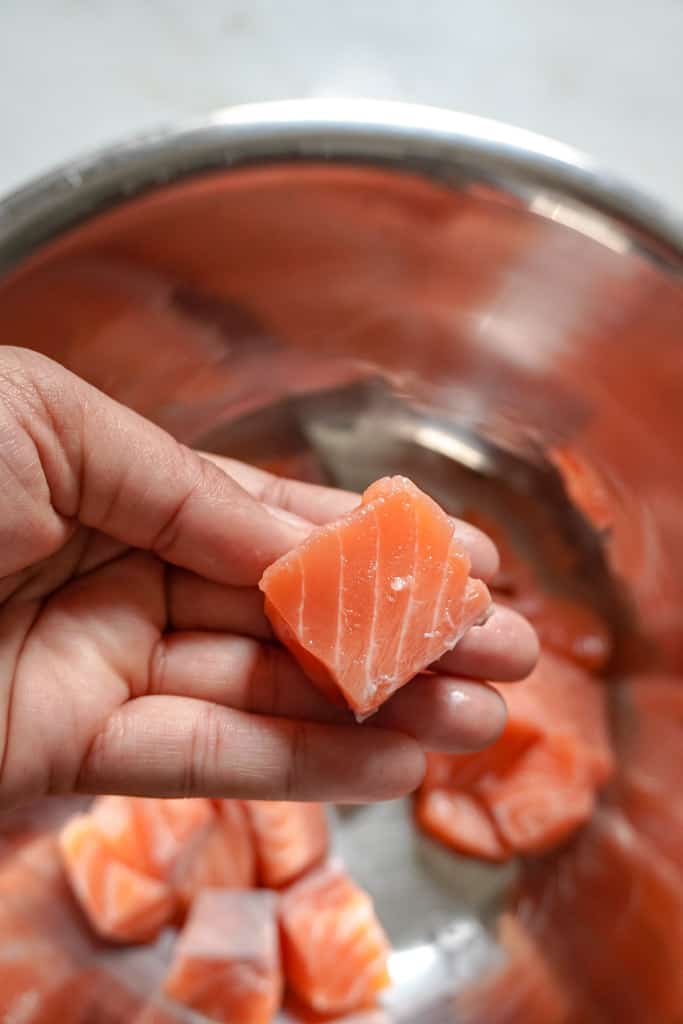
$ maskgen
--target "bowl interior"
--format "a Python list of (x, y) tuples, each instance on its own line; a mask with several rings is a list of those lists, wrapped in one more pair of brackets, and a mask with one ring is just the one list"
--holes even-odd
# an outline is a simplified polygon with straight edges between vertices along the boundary
[[(579, 591), (606, 611), (623, 636), (616, 671), (640, 661), (680, 668), (683, 660), (683, 515), (679, 446), (683, 431), (683, 287), (667, 266), (656, 262), (608, 220), (559, 195), (544, 194), (527, 201), (487, 178), (471, 176), (447, 185), (416, 173), (360, 164), (297, 161), (206, 172), (117, 204), (37, 250), (0, 280), (0, 338), (42, 351), (186, 441), (277, 469), (359, 489), (384, 473), (405, 472), (456, 513), (471, 501), (504, 512), (558, 587)], [(398, 952), (417, 948), (452, 919), (470, 923), (473, 951), (482, 938), (476, 924), (494, 911), (511, 874), (458, 861), (414, 837), (404, 804), (340, 814), (338, 840), (360, 882), (370, 887)], [(608, 532), (558, 469), (558, 452), (577, 460), (611, 508)]]

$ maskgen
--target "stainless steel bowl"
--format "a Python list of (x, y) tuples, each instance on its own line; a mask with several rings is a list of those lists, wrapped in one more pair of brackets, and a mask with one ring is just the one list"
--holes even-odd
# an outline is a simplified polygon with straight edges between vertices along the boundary
[[(44, 351), (185, 439), (265, 463), (315, 454), (319, 471), (332, 481), (358, 487), (383, 472), (406, 469), (455, 509), (468, 497), (510, 504), (562, 584), (588, 591), (642, 642), (622, 654), (679, 669), (683, 666), (683, 480), (679, 454), (683, 430), (683, 224), (567, 147), (490, 121), (426, 108), (359, 102), (293, 102), (235, 109), (125, 143), (61, 168), (0, 202), (0, 338)], [(339, 839), (361, 879), (371, 886), (397, 945), (409, 948), (455, 915), (486, 914), (505, 879), (446, 859), (411, 842), (403, 810), (382, 808), (342, 818)], [(570, 449), (596, 478), (610, 509), (611, 529), (602, 532), (583, 494), (557, 474), (551, 453)]]
[[(217, 436), (239, 416), (272, 406), (279, 410), (261, 433), (302, 433), (301, 414), (277, 407), (277, 401), (372, 377), (403, 400), (389, 418), (385, 398), (352, 391), (330, 428), (330, 398), (305, 411), (303, 433), (310, 443), (313, 433), (349, 483), (362, 483), (398, 436), (413, 435), (417, 420), (405, 421), (406, 404), (441, 421), (422, 434), (441, 456), (501, 475), (501, 453), (519, 455), (528, 467), (548, 445), (571, 445), (601, 474), (617, 508), (608, 554), (613, 572), (627, 583), (642, 622), (661, 656), (677, 663), (683, 656), (679, 612), (683, 598), (683, 519), (678, 512), (683, 366), (683, 225), (568, 147), (503, 125), (429, 108), (353, 101), (280, 103), (226, 110), (184, 127), (161, 131), (71, 163), (0, 202), (0, 325), (2, 339), (41, 348), (190, 441)], [(173, 308), (165, 320), (159, 312), (165, 301)], [(349, 414), (358, 429), (348, 438)]]

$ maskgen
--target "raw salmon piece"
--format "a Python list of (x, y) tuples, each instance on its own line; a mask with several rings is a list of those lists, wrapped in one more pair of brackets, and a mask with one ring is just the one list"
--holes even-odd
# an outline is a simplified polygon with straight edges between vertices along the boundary
[(453, 1022), (459, 1024), (569, 1024), (572, 1012), (568, 996), (549, 964), (544, 959), (538, 947), (516, 917), (508, 913), (503, 915), (498, 924), (498, 939), (507, 956), (501, 966), (488, 972), (470, 984), (456, 996), (453, 1006)]
[(176, 907), (174, 894), (168, 885), (144, 874), (117, 860), (91, 817), (84, 815), (74, 818), (62, 831), (59, 839), (65, 870), (74, 894), (95, 932), (105, 939), (120, 942), (150, 942), (173, 917)]
[(494, 862), (503, 862), (511, 857), (511, 851), (494, 825), (487, 809), (476, 796), (468, 792), (434, 788), (423, 788), (416, 797), (415, 814), (419, 826), (428, 834), (461, 855)]
[(197, 798), (187, 799), (165, 799), (108, 796), (98, 798), (93, 804), (91, 815), (100, 834), (106, 841), (116, 859), (131, 868), (164, 881), (171, 880), (182, 861), (189, 856), (208, 830), (214, 817), (214, 811), (210, 800)]
[(387, 962), (389, 950), (387, 939), (375, 915), (370, 897), (354, 883), (338, 862), (322, 866), (304, 877), (283, 893), (280, 910), (286, 980), (298, 997), (315, 1012), (333, 1015), (374, 1007), (379, 992), (389, 984)]
[(573, 739), (557, 734), (535, 744), (506, 772), (500, 775), (492, 773), (481, 779), (476, 788), (477, 795), (490, 814), (501, 842), (518, 854), (539, 854), (549, 851), (565, 840), (591, 817), (594, 806), (593, 789), (584, 758)]
[(246, 805), (253, 832), (260, 883), (269, 888), (279, 888), (289, 884), (325, 858), (328, 849), (329, 837), (326, 813), (323, 804), (277, 801), (248, 801)]
[(144, 835), (140, 820), (137, 798), (122, 796), (105, 796), (96, 798), (90, 810), (89, 815), (94, 827), (108, 847), (113, 857), (123, 864), (135, 870), (149, 873), (149, 862)]
[[(52, 1012), (63, 1005), (63, 994), (71, 988), (76, 978), (83, 972), (81, 966), (75, 956), (67, 933), (61, 945), (60, 936), (52, 934), (50, 925), (43, 931), (38, 914), (41, 908), (32, 894), (26, 894), (32, 906), (25, 917), (14, 908), (0, 907), (0, 1020), (4, 1022), (18, 1021), (22, 1024), (52, 1024), (73, 1019), (65, 1014), (60, 1015)], [(49, 903), (44, 903), (46, 914), (50, 914)], [(22, 879), (26, 885), (30, 879), (24, 873)], [(81, 1019), (74, 1014), (73, 1021)]]
[(683, 972), (680, 965), (683, 946), (683, 887), (677, 873), (618, 813), (601, 811), (572, 844), (543, 862), (528, 865), (517, 904), (520, 918), (568, 986), (577, 1003), (588, 1008), (578, 1020), (613, 1024), (678, 1024), (683, 1018)]
[(197, 898), (176, 947), (174, 959), (164, 984), (166, 994), (216, 1021), (228, 1024), (270, 1024), (281, 1002), (282, 983), (276, 913), (277, 897), (266, 890), (244, 892), (216, 889), (204, 889)]
[(594, 784), (605, 783), (613, 772), (614, 758), (608, 733), (605, 689), (587, 673), (571, 663), (547, 652), (542, 652), (536, 667), (526, 680), (515, 684), (497, 687), (508, 708), (508, 720), (502, 736), (493, 744), (481, 751), (467, 754), (429, 754), (423, 788), (434, 787), (468, 790), (489, 774), (499, 775), (510, 770), (535, 743), (550, 736), (565, 736), (572, 739), (589, 767)]
[(140, 814), (147, 853), (150, 874), (163, 879), (170, 878), (179, 863), (188, 852), (192, 844), (198, 842), (209, 828), (214, 816), (212, 803), (205, 799), (192, 798), (188, 799), (143, 799), (140, 805)]
[(40, 1011), (27, 1018), (20, 1018), (23, 1024), (126, 1024), (137, 1019), (137, 1014), (144, 1008), (144, 1001), (107, 972), (94, 967), (81, 970), (51, 994), (41, 1007)]
[(612, 652), (612, 636), (604, 620), (591, 608), (574, 600), (557, 595), (544, 594), (535, 599), (523, 600), (514, 605), (519, 612), (527, 617), (535, 629), (542, 647), (565, 657), (590, 671), (600, 671), (608, 662)]
[(436, 504), (405, 477), (378, 480), (364, 493), (362, 505), (335, 523), (315, 530), (305, 541), (266, 570), (260, 584), (265, 596), (265, 609), (275, 631), (310, 677), (330, 698), (349, 705), (360, 719), (375, 712), (395, 691), (457, 644), (469, 627), (484, 620), (491, 606), (488, 591), (483, 582), (470, 578), (470, 557), (455, 535), (455, 524)]
[(54, 836), (48, 835), (31, 841), (6, 860), (0, 869), (0, 944), (7, 942), (9, 935), (21, 933), (38, 937), (42, 941), (52, 941), (64, 953), (79, 960), (88, 955), (92, 947), (92, 937), (75, 902), (64, 874), (60, 852)]
[(178, 894), (183, 912), (187, 911), (192, 901), (202, 888), (248, 889), (256, 885), (256, 864), (254, 844), (249, 819), (242, 803), (235, 800), (217, 801), (218, 810), (210, 828), (185, 863), (175, 882), (175, 887)]
[(592, 671), (602, 669), (608, 661), (612, 651), (612, 639), (609, 629), (600, 615), (590, 607), (570, 598), (549, 592), (543, 585), (530, 565), (522, 559), (500, 524), (477, 511), (468, 510), (464, 515), (467, 520), (488, 534), (497, 546), (500, 559), (499, 571), (490, 584), (495, 599), (519, 612), (529, 620), (537, 632), (541, 647), (555, 652)]
[(569, 497), (588, 520), (599, 531), (608, 530), (614, 523), (614, 509), (606, 485), (598, 473), (590, 463), (575, 450), (557, 447), (549, 449), (548, 456), (562, 478)]
[(539, 854), (567, 839), (593, 812), (595, 787), (606, 782), (612, 772), (614, 760), (607, 729), (605, 691), (593, 678), (576, 666), (545, 651), (528, 679), (513, 686), (498, 687), (508, 706), (508, 722), (501, 738), (483, 751), (465, 755), (431, 754), (428, 758), (426, 775), (416, 804), (416, 819), (423, 829), (460, 854), (501, 862), (517, 854)]
[(51, 1015), (50, 1009), (60, 998), (60, 993), (82, 973), (82, 963), (92, 955), (92, 945), (87, 928), (74, 904), (64, 877), (54, 837), (47, 835), (31, 841), (5, 860), (0, 869), (0, 1020), (7, 1022), (19, 1021), (28, 1024), (49, 1021), (54, 1024), (71, 1018)]
[(609, 736), (605, 688), (578, 666), (547, 651), (543, 651), (533, 672), (522, 682), (498, 688), (508, 707), (509, 720), (518, 728), (536, 729), (541, 736), (565, 735), (574, 738), (589, 766), (594, 783), (600, 786), (610, 778), (614, 769), (614, 757)]
[(75, 969), (71, 960), (52, 941), (40, 938), (30, 931), (26, 934), (19, 928), (7, 932), (5, 922), (0, 914), (0, 929), (3, 935), (0, 947), (0, 1018), (3, 1022), (22, 1021), (34, 1022), (47, 1009), (72, 976)]
[(520, 717), (516, 719), (510, 716), (502, 735), (494, 743), (480, 751), (464, 754), (427, 753), (427, 767), (422, 786), (423, 789), (440, 788), (467, 790), (489, 773), (499, 773), (509, 769), (542, 734), (537, 725), (527, 719)]
[(253, 887), (256, 883), (256, 855), (251, 820), (245, 802), (231, 799), (218, 800), (219, 818), (225, 832), (231, 839), (232, 856), (235, 867), (235, 872), (244, 883), (245, 887)]

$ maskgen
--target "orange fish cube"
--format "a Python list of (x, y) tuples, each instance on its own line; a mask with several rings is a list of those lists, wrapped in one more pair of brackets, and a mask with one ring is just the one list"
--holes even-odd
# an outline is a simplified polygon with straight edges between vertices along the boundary
[(584, 604), (558, 595), (543, 594), (514, 604), (515, 609), (527, 617), (535, 629), (541, 646), (560, 655), (593, 672), (603, 669), (611, 657), (613, 645), (612, 637), (606, 623), (596, 611)]
[(128, 989), (110, 974), (98, 968), (90, 968), (75, 972), (72, 978), (52, 994), (37, 1013), (29, 1017), (20, 1018), (23, 1024), (90, 1024), (123, 1024), (137, 1019), (137, 1015), (144, 1005), (144, 1000)]
[(65, 826), (60, 835), (60, 844), (65, 870), (73, 892), (95, 932), (105, 939), (121, 942), (150, 942), (172, 918), (176, 907), (175, 897), (169, 886), (132, 868), (116, 859), (91, 817), (84, 815), (75, 818)]
[(548, 456), (560, 475), (569, 497), (595, 529), (602, 532), (611, 528), (614, 522), (614, 503), (610, 496), (607, 485), (590, 461), (574, 449), (557, 447), (548, 451)]
[(335, 523), (318, 528), (300, 545), (265, 571), (260, 586), (265, 595), (265, 608), (274, 630), (312, 680), (336, 703), (349, 705), (360, 721), (375, 712), (392, 694), (456, 645), (470, 627), (485, 620), (491, 604), (487, 587), (480, 581), (470, 577), (470, 556), (455, 534), (455, 524), (438, 505), (404, 477), (376, 481), (364, 494), (361, 505)]
[(551, 736), (572, 738), (595, 784), (602, 784), (611, 776), (614, 766), (614, 757), (608, 731), (606, 693), (604, 687), (581, 668), (544, 650), (533, 672), (523, 681), (510, 685), (496, 687), (507, 704), (508, 720), (503, 734), (495, 743), (481, 751), (467, 754), (429, 754), (424, 787), (469, 788), (491, 773), (498, 775), (506, 772), (537, 742)]
[(428, 834), (461, 855), (493, 862), (503, 862), (513, 855), (495, 827), (487, 810), (480, 800), (471, 793), (437, 788), (423, 788), (416, 797), (415, 812), (418, 825)]
[(202, 891), (194, 902), (190, 915), (177, 944), (174, 959), (164, 983), (164, 990), (168, 996), (217, 1021), (226, 1024), (269, 1024), (281, 1004), (282, 984), (276, 911), (277, 897), (264, 889), (246, 892), (207, 888)]
[(240, 801), (232, 800), (217, 801), (218, 810), (208, 830), (185, 863), (177, 878), (175, 887), (183, 910), (187, 910), (198, 893), (204, 888), (247, 889), (256, 885), (256, 863), (253, 837), (246, 809)]
[(339, 1015), (375, 1006), (379, 992), (389, 984), (387, 961), (389, 952), (387, 939), (375, 915), (370, 897), (354, 883), (339, 863), (333, 861), (306, 875), (283, 894), (280, 906), (285, 972), (288, 983), (301, 1001), (318, 1013)]
[(96, 799), (90, 812), (99, 831), (118, 860), (136, 870), (165, 881), (171, 880), (178, 865), (193, 851), (193, 846), (200, 842), (210, 827), (214, 817), (214, 811), (211, 802), (205, 799), (165, 799), (107, 796)]
[(72, 976), (75, 969), (70, 959), (51, 941), (41, 939), (39, 935), (26, 933), (23, 928), (6, 932), (5, 922), (0, 914), (0, 929), (2, 933), (2, 943), (0, 949), (0, 1021), (33, 1021), (33, 1015), (37, 1016), (47, 1009)]
[(542, 647), (553, 651), (592, 671), (600, 670), (608, 661), (612, 652), (612, 637), (607, 625), (600, 615), (590, 607), (573, 599), (548, 591), (531, 566), (521, 558), (509, 535), (498, 522), (477, 511), (465, 511), (465, 518), (485, 532), (495, 543), (499, 552), (500, 568), (490, 585), (495, 599), (526, 616), (534, 627)]
[(490, 814), (502, 842), (517, 853), (538, 855), (554, 848), (590, 819), (594, 806), (593, 788), (582, 756), (573, 739), (556, 735), (534, 745), (508, 772), (498, 776), (491, 774), (482, 779), (476, 787), (478, 795)]
[[(509, 719), (507, 728), (525, 729), (529, 732), (536, 730), (539, 737), (561, 735), (573, 738), (584, 759), (594, 783), (601, 786), (610, 778), (614, 769), (614, 758), (608, 730), (606, 695), (604, 686), (578, 666), (547, 651), (543, 651), (535, 668), (525, 680), (510, 686), (497, 687), (507, 704)], [(505, 731), (501, 740), (505, 741)]]
[(278, 801), (248, 801), (246, 805), (253, 831), (259, 877), (263, 885), (269, 888), (279, 888), (289, 884), (325, 858), (328, 849), (329, 837), (325, 809), (322, 804)]

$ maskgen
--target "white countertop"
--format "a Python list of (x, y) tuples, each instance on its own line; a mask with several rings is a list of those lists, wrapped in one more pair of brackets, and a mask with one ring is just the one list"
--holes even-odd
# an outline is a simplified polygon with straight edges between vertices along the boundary
[(60, 161), (149, 126), (237, 102), (316, 95), (360, 95), (432, 103), (508, 121), (578, 146), (683, 214), (683, 0), (482, 0), (468, 4), (451, 0), (167, 0), (3, 0), (0, 13), (0, 194)]

